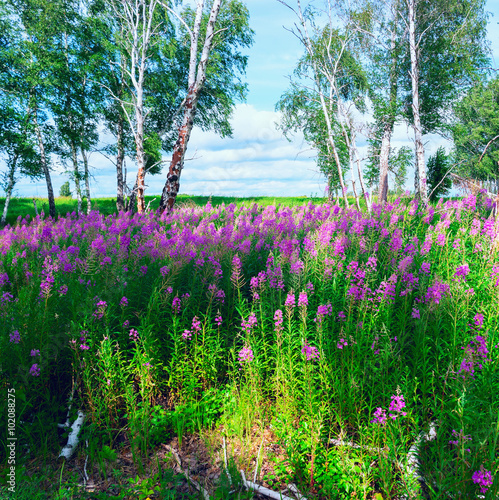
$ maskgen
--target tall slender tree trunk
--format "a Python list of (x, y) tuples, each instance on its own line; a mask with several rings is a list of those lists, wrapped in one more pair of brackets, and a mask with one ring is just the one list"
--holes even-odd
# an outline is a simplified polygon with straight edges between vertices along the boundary
[(17, 166), (18, 154), (16, 153), (12, 159), (10, 163), (8, 174), (8, 182), (6, 192), (6, 196), (5, 203), (0, 223), (3, 225), (6, 223), (6, 219), (11, 198), (13, 190), (15, 183), (15, 171)]
[(163, 189), (159, 207), (162, 213), (165, 209), (169, 212), (173, 209), (179, 190), (181, 173), (183, 168), (187, 146), (191, 133), (196, 110), (197, 96), (195, 90), (192, 90), (186, 100), (184, 116), (182, 124), (179, 130), (179, 136), (175, 144), (169, 169), (167, 176), (167, 180)]
[(71, 142), (71, 147), (73, 166), (74, 178), (75, 186), (77, 201), (77, 209), (78, 215), (82, 210), (82, 198), (80, 182), (80, 171), (79, 173), (77, 154), (76, 146), (72, 140)]
[(221, 5), (221, 0), (213, 0), (199, 64), (196, 65), (197, 59), (198, 41), (201, 25), (204, 0), (198, 0), (195, 19), (191, 39), (188, 85), (188, 90), (185, 102), (183, 121), (179, 129), (179, 136), (175, 144), (166, 182), (162, 192), (159, 207), (161, 214), (165, 211), (169, 212), (173, 209), (180, 186), (180, 176), (183, 169), (185, 155), (193, 126), (199, 94), (202, 89), (206, 79), (206, 68), (213, 41), (215, 25)]
[(136, 210), (137, 188), (138, 186), (137, 182), (137, 178), (129, 197), (128, 202), (125, 207), (126, 211), (128, 211), (135, 212)]
[(125, 211), (124, 196), (124, 189), (123, 168), (125, 152), (124, 149), (124, 139), (123, 135), (124, 127), (123, 117), (122, 116), (118, 123), (117, 140), (117, 152), (116, 163), (117, 185), (117, 200), (116, 205), (118, 211)]
[[(346, 209), (349, 205), (347, 194), (347, 188), (344, 182), (343, 170), (334, 139), (334, 135), (327, 105), (323, 94), (320, 90), (319, 82), (317, 80), (318, 92), (326, 123), (328, 134), (328, 141), (330, 146), (333, 153), (333, 157), (335, 161), (337, 167), (339, 180), (341, 185), (342, 193)], [(314, 72), (316, 73), (316, 77), (318, 77), (318, 72), (314, 67)]]
[(35, 132), (37, 136), (40, 153), (40, 159), (46, 182), (47, 186), (48, 197), (49, 207), (49, 213), (50, 217), (55, 218), (56, 216), (56, 211), (54, 194), (51, 180), (49, 168), (42, 136), (37, 117), (37, 110), (35, 107), (34, 111), (33, 116), (35, 128)]
[(91, 197), (89, 179), (88, 156), (86, 150), (85, 152), (83, 148), (81, 148), (81, 152), (83, 160), (84, 166), (84, 175), (85, 185), (87, 204), (87, 213), (88, 215), (91, 211), (92, 207), (91, 202)]
[(359, 156), (357, 148), (355, 144), (354, 152), (358, 173), (360, 183), (362, 192), (366, 203), (368, 213), (370, 214), (372, 209), (372, 203), (370, 195), (367, 190), (365, 184)]
[(385, 116), (381, 146), (380, 151), (380, 171), (378, 191), (378, 203), (383, 203), (387, 202), (388, 192), (389, 154), (390, 156), (391, 139), (395, 122), (395, 110), (397, 98), (397, 59), (395, 51), (396, 47), (397, 23), (399, 13), (398, 6), (399, 1), (395, 1), (393, 11), (393, 26), (391, 32), (390, 50), (391, 54), (390, 80), (389, 109), (389, 113)]
[(423, 204), (427, 205), (428, 201), (424, 148), (422, 137), (422, 129), (420, 117), (419, 88), (419, 74), (418, 47), (416, 41), (416, 24), (415, 20), (416, 12), (415, 13), (416, 0), (408, 0), (409, 14), (409, 45), (411, 61), (412, 104), (413, 117), (414, 123), (415, 144), (416, 152), (415, 179), (417, 194)]
[(393, 123), (385, 122), (383, 129), (383, 132), (380, 153), (380, 169), (378, 193), (378, 203), (383, 203), (387, 202), (388, 192), (388, 183), (389, 161), (389, 157), (392, 133), (393, 131)]
[(143, 105), (142, 82), (139, 82), (140, 87), (137, 91), (135, 111), (136, 121), (136, 127), (135, 136), (137, 160), (138, 171), (137, 176), (137, 211), (142, 214), (145, 210), (145, 200), (144, 196), (145, 188), (145, 165), (144, 142), (144, 124)]

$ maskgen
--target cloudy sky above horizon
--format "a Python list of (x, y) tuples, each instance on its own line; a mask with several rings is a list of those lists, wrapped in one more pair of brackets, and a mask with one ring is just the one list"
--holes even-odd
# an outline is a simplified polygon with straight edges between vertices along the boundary
[[(250, 12), (250, 24), (255, 32), (254, 44), (247, 52), (249, 59), (246, 75), (248, 94), (246, 102), (237, 104), (232, 119), (233, 137), (222, 139), (214, 133), (194, 129), (188, 147), (187, 158), (181, 179), (181, 193), (196, 195), (256, 196), (324, 196), (326, 184), (324, 178), (317, 169), (314, 152), (298, 133), (289, 142), (276, 127), (280, 115), (275, 110), (276, 103), (289, 86), (289, 77), (302, 53), (302, 49), (297, 39), (285, 28), (291, 28), (296, 20), (294, 14), (276, 0), (245, 0)], [(114, 165), (99, 153), (93, 153), (90, 158), (92, 169), (91, 193), (93, 197), (116, 196), (116, 178)], [(493, 68), (499, 63), (499, 0), (488, 0), (486, 9), (493, 14), (489, 19), (489, 38), (493, 52)], [(27, 196), (46, 197), (46, 185), (44, 181), (31, 182), (27, 179), (20, 179), (16, 185), (15, 196)], [(396, 126), (393, 139), (393, 147), (408, 146), (413, 147), (412, 130), (403, 124)], [(146, 177), (147, 195), (160, 195), (166, 178), (165, 174)], [(426, 156), (434, 153), (439, 146), (449, 147), (448, 141), (438, 136), (425, 136)], [(61, 184), (69, 178), (56, 166), (52, 174), (54, 192), (58, 195)], [(132, 187), (137, 170), (130, 158), (127, 162), (127, 183)], [(358, 142), (361, 157), (367, 153), (366, 137), (359, 135)], [(412, 173), (409, 173), (406, 186), (409, 190), (413, 185)]]

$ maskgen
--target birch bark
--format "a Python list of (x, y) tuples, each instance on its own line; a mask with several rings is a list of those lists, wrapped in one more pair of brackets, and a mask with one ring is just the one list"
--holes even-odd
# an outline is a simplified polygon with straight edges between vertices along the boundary
[(49, 168), (44, 145), (43, 139), (39, 125), (37, 117), (37, 108), (35, 107), (33, 115), (34, 124), (35, 128), (35, 132), (37, 137), (40, 154), (40, 158), (42, 169), (43, 170), (47, 186), (48, 197), (49, 207), (49, 213), (50, 217), (55, 218), (56, 216), (56, 211), (54, 194), (51, 180)]
[(15, 171), (17, 166), (18, 154), (15, 154), (10, 163), (8, 174), (7, 179), (8, 177), (8, 182), (6, 192), (6, 196), (5, 203), (0, 223), (3, 225), (6, 223), (6, 219), (11, 198), (13, 190), (15, 183)]
[(393, 10), (393, 26), (391, 30), (390, 50), (391, 54), (390, 83), (389, 106), (389, 111), (384, 122), (382, 139), (380, 151), (380, 170), (378, 192), (378, 202), (383, 203), (387, 202), (388, 192), (389, 157), (390, 153), (391, 139), (395, 122), (395, 113), (394, 109), (396, 104), (397, 96), (397, 59), (395, 54), (397, 30), (398, 10), (398, 1), (395, 1)]
[(206, 80), (206, 68), (213, 41), (215, 25), (221, 5), (221, 0), (213, 0), (199, 64), (197, 64), (198, 42), (201, 25), (204, 0), (198, 0), (194, 25), (190, 33), (191, 39), (188, 84), (187, 96), (185, 100), (183, 119), (179, 131), (179, 135), (174, 147), (165, 185), (162, 192), (159, 207), (160, 213), (169, 212), (173, 209), (180, 186), (180, 178), (183, 168), (186, 151), (194, 123), (199, 95)]
[(84, 169), (84, 173), (85, 187), (87, 203), (87, 213), (88, 215), (91, 211), (92, 207), (91, 206), (91, 197), (89, 179), (88, 156), (87, 152), (82, 148), (81, 149), (81, 154), (83, 159)]
[(425, 206), (428, 202), (428, 195), (427, 191), (424, 146), (422, 138), (422, 131), (420, 115), (419, 92), (419, 49), (416, 40), (416, 11), (415, 11), (417, 0), (408, 0), (409, 18), (409, 44), (411, 63), (412, 105), (414, 125), (415, 146), (416, 150), (415, 180), (416, 194)]

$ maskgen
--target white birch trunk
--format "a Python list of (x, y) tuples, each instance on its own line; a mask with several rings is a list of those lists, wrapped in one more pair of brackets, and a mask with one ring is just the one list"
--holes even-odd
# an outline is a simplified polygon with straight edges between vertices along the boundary
[(215, 26), (221, 5), (221, 0), (213, 0), (200, 59), (196, 67), (198, 42), (201, 24), (204, 0), (198, 0), (195, 20), (191, 36), (188, 89), (187, 96), (185, 100), (183, 121), (179, 129), (179, 136), (175, 144), (167, 178), (160, 201), (159, 207), (161, 214), (165, 211), (170, 212), (173, 208), (179, 190), (181, 173), (184, 165), (184, 160), (196, 113), (199, 94), (203, 87), (206, 80), (206, 69), (210, 52), (212, 47)]
[(416, 4), (416, 0), (408, 0), (409, 16), (409, 45), (411, 61), (412, 104), (414, 127), (416, 156), (415, 177), (417, 180), (417, 195), (425, 206), (428, 202), (424, 146), (422, 138), (422, 130), (420, 116), (419, 91), (419, 76), (418, 45), (416, 42), (416, 14), (415, 10)]
[(81, 152), (83, 160), (84, 166), (84, 173), (85, 187), (87, 203), (87, 213), (88, 215), (91, 211), (92, 207), (91, 206), (91, 197), (89, 179), (88, 156), (87, 152), (85, 152), (83, 148), (81, 148)]
[(82, 210), (82, 198), (80, 182), (80, 174), (78, 166), (77, 154), (76, 147), (73, 140), (71, 142), (71, 147), (73, 166), (73, 175), (75, 184), (75, 188), (77, 200), (77, 211), (79, 215)]
[(380, 154), (380, 169), (378, 193), (378, 203), (384, 203), (387, 201), (388, 191), (388, 182), (389, 160), (390, 147), (393, 124), (385, 123), (383, 133)]
[(8, 182), (6, 190), (6, 196), (5, 203), (0, 223), (3, 225), (6, 223), (6, 219), (9, 205), (15, 183), (15, 172), (18, 158), (18, 154), (15, 154), (10, 163), (9, 169), (7, 177), (8, 178)]
[(33, 116), (35, 128), (35, 132), (38, 140), (38, 144), (40, 153), (40, 158), (43, 172), (44, 172), (47, 187), (49, 206), (49, 213), (50, 217), (55, 218), (56, 216), (55, 200), (54, 195), (50, 174), (48, 163), (46, 155), (42, 136), (40, 128), (38, 123), (37, 116), (37, 110), (35, 107), (34, 111)]

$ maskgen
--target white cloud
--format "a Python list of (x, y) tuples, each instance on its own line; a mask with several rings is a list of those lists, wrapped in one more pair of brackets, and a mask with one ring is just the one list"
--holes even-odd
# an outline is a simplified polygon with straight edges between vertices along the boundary
[[(272, 196), (298, 196), (324, 192), (325, 184), (324, 179), (317, 173), (313, 153), (309, 151), (303, 152), (307, 147), (299, 133), (292, 143), (285, 139), (275, 125), (279, 120), (279, 113), (271, 111), (259, 110), (252, 105), (242, 104), (236, 107), (232, 121), (234, 137), (222, 139), (213, 132), (204, 132), (199, 129), (193, 130), (186, 156), (187, 160), (181, 178), (181, 193), (204, 195), (226, 195), (249, 196), (267, 195)], [(89, 158), (93, 177), (91, 184), (91, 194), (95, 197), (116, 195), (116, 179), (115, 166), (102, 155), (95, 153)], [(21, 196), (46, 196), (46, 188), (43, 180), (32, 184), (27, 179), (23, 179), (16, 185)], [(163, 156), (166, 162), (163, 174), (146, 177), (147, 194), (160, 196), (164, 185), (169, 157)], [(58, 194), (60, 187), (67, 179), (65, 175), (53, 173), (54, 192)], [(136, 173), (136, 168), (131, 160), (127, 158), (128, 172), (128, 184), (132, 186)], [(110, 138), (103, 135), (100, 139), (110, 143)]]

